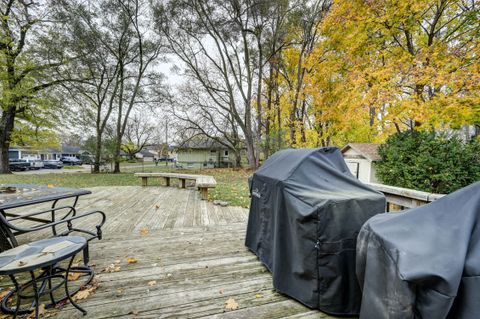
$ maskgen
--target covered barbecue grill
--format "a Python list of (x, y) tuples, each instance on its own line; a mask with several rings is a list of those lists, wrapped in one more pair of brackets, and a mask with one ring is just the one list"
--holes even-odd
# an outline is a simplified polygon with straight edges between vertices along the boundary
[(355, 274), (355, 251), (357, 234), (365, 221), (374, 215), (385, 211), (385, 196), (367, 187), (351, 175), (338, 148), (283, 150), (272, 155), (253, 176), (250, 182), (250, 189), (252, 197), (245, 245), (254, 252), (272, 273), (274, 286), (277, 290), (290, 296), (312, 308), (317, 308), (327, 313), (343, 315), (359, 314), (361, 292)]
[(476, 319), (480, 317), (480, 181), (426, 205), (400, 213), (385, 214), (373, 217), (363, 227), (358, 237), (357, 260), (357, 272), (363, 291), (363, 296), (360, 319), (444, 318), (459, 319)]

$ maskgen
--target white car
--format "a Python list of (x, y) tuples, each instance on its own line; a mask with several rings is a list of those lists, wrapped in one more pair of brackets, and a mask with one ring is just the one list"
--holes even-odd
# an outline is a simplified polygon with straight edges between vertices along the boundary
[(31, 158), (25, 157), (27, 158), (23, 158), (24, 160), (30, 164), (30, 170), (38, 170), (44, 167), (44, 165), (43, 161), (37, 158)]

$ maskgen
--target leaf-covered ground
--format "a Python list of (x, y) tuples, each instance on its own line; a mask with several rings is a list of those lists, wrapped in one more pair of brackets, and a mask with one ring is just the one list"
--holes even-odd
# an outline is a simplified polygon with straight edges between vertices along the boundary
[[(217, 187), (209, 191), (209, 200), (220, 200), (229, 202), (230, 205), (237, 206), (248, 207), (250, 202), (248, 191), (248, 178), (252, 172), (246, 170), (222, 169), (182, 170), (165, 167), (160, 165), (157, 167), (154, 166), (136, 167), (131, 168), (127, 167), (122, 168), (123, 172), (119, 174), (103, 173), (99, 174), (81, 173), (62, 173), (40, 174), (20, 174), (0, 175), (0, 184), (12, 183), (39, 184), (51, 184), (58, 186), (84, 188), (99, 186), (124, 186), (141, 185), (140, 180), (133, 175), (134, 172), (158, 172), (173, 171), (181, 173), (211, 175), (217, 180)], [(163, 185), (163, 180), (149, 179), (149, 185)]]

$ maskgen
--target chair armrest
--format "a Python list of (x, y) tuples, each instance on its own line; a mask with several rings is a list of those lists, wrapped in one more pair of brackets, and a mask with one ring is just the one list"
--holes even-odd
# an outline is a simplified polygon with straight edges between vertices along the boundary
[[(42, 230), (48, 228), (53, 228), (58, 225), (62, 224), (66, 224), (68, 229), (66, 232), (59, 234), (59, 236), (63, 236), (75, 231), (87, 234), (91, 236), (88, 240), (95, 238), (102, 239), (102, 232), (101, 228), (104, 224), (106, 220), (105, 214), (101, 211), (92, 211), (90, 212), (82, 213), (81, 215), (77, 215), (59, 220), (49, 223), (35, 226), (31, 227), (22, 227), (16, 226), (10, 223), (0, 216), (1, 221), (6, 224), (6, 226), (12, 230), (14, 230), (19, 234)], [(100, 222), (96, 226), (96, 232), (86, 230), (79, 228), (74, 228), (72, 222), (78, 219), (84, 218), (93, 215), (98, 215), (100, 218)]]
[[(9, 222), (20, 219), (25, 219), (26, 217), (30, 217), (48, 213), (50, 212), (53, 213), (57, 211), (67, 209), (69, 210), (67, 214), (60, 219), (64, 219), (67, 218), (73, 212), (72, 217), (76, 215), (76, 210), (74, 206), (66, 205), (65, 206), (57, 207), (52, 208), (37, 212), (19, 215), (15, 215), (15, 217), (11, 218), (8, 219)], [(56, 220), (51, 220), (54, 221)]]

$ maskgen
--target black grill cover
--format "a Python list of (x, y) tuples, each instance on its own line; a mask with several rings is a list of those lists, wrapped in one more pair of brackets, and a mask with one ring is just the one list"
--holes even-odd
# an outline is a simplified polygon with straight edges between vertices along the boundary
[(254, 252), (272, 273), (274, 286), (277, 290), (290, 296), (312, 308), (317, 308), (327, 313), (343, 315), (358, 314), (361, 294), (355, 274), (355, 251), (357, 234), (365, 221), (374, 215), (385, 211), (385, 199), (383, 195), (365, 186), (352, 176), (347, 167), (338, 148), (313, 149), (283, 150), (272, 155), (254, 175), (250, 182), (250, 189), (252, 197), (246, 237), (246, 246)]
[(480, 318), (480, 181), (429, 204), (400, 213), (392, 213), (375, 216), (364, 225), (358, 237), (357, 252), (357, 275), (363, 290), (363, 297), (360, 318), (366, 319), (377, 318), (400, 319), (409, 318), (428, 319), (426, 318), (476, 319)]

